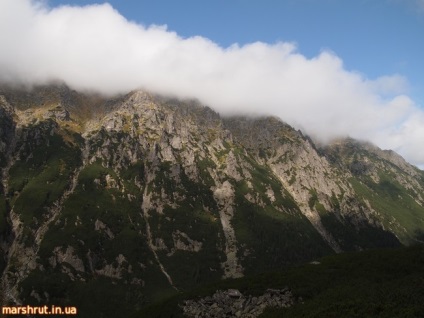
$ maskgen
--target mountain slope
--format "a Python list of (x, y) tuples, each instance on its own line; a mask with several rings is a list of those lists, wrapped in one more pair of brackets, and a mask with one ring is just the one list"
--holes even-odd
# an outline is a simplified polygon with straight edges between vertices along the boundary
[[(35, 88), (31, 91), (6, 88), (0, 89), (0, 147), (2, 178), (0, 197), (0, 235), (3, 258), (0, 263), (3, 303), (46, 304), (68, 304), (83, 308), (84, 316), (94, 315), (107, 299), (102, 311), (109, 316), (128, 309), (127, 314), (165, 295), (223, 278), (238, 277), (307, 261), (336, 252), (376, 247), (394, 246), (420, 239), (423, 214), (423, 173), (395, 155), (350, 140), (319, 148), (307, 137), (275, 118), (221, 118), (218, 114), (194, 101), (181, 101), (137, 91), (111, 98), (75, 92), (61, 85)], [(375, 179), (371, 168), (363, 171), (350, 158), (357, 153), (372, 153), (377, 171), (390, 171), (385, 178)], [(395, 210), (380, 202), (398, 202)], [(351, 142), (359, 149), (346, 151)]]
[[(327, 256), (310, 264), (289, 267), (278, 271), (231, 280), (221, 281), (170, 297), (162, 301), (146, 307), (132, 317), (166, 318), (171, 317), (192, 317), (196, 315), (184, 315), (184, 309), (188, 310), (189, 305), (198, 316), (211, 313), (219, 318), (219, 309), (224, 308), (226, 312), (234, 312), (262, 311), (260, 307), (253, 305), (264, 301), (264, 294), (279, 295), (275, 292), (288, 289), (292, 296), (289, 301), (280, 298), (279, 302), (268, 301), (271, 305), (258, 317), (389, 317), (421, 317), (423, 309), (422, 298), (424, 294), (423, 282), (424, 266), (424, 245), (391, 249), (373, 250)], [(238, 289), (244, 297), (243, 301), (237, 298), (228, 299), (222, 296), (223, 291)], [(196, 301), (203, 306), (193, 306), (193, 301)], [(287, 303), (291, 306), (284, 308), (277, 308)], [(214, 297), (218, 292), (220, 290), (221, 297)]]
[(423, 172), (415, 167), (409, 164), (401, 157), (393, 151), (384, 151), (368, 143), (347, 139), (325, 147), (324, 151), (326, 156), (333, 164), (350, 172), (349, 180), (360, 200), (371, 206), (376, 212), (381, 223), (398, 237), (402, 243), (409, 244), (423, 241), (423, 234), (424, 218), (422, 214), (424, 186)]

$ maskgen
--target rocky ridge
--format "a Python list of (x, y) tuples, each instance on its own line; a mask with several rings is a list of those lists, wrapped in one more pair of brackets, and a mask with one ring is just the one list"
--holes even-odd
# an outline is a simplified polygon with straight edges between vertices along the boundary
[[(328, 253), (405, 244), (422, 240), (424, 183), (423, 173), (392, 152), (383, 151), (371, 145), (351, 140), (338, 141), (328, 146), (317, 146), (311, 139), (275, 118), (225, 118), (195, 101), (182, 101), (138, 91), (111, 98), (78, 93), (64, 86), (37, 87), (33, 91), (0, 89), (0, 165), (2, 176), (0, 191), (0, 246), (4, 256), (0, 263), (3, 303), (76, 301), (70, 290), (82, 291), (93, 289), (113, 299), (112, 293), (99, 286), (104, 282), (127, 294), (127, 300), (139, 307), (151, 301), (149, 294), (182, 290), (216, 279), (239, 277), (313, 259)], [(67, 288), (54, 298), (58, 278)]]

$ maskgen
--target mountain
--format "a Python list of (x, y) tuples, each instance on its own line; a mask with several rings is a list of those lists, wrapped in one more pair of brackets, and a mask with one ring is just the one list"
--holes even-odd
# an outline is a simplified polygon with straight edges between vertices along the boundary
[(277, 118), (223, 117), (194, 100), (180, 100), (136, 90), (125, 95), (107, 97), (88, 92), (75, 92), (64, 85), (37, 86), (29, 90), (3, 86), (0, 90), (0, 166), (2, 173), (0, 196), (1, 299), (3, 304), (20, 304), (78, 306), (82, 317), (101, 316), (126, 316), (152, 302), (171, 294), (224, 278), (235, 278), (311, 261), (324, 255), (348, 251), (413, 244), (424, 240), (424, 173), (392, 151), (384, 151), (368, 143), (348, 139), (338, 140), (328, 145), (320, 145)]

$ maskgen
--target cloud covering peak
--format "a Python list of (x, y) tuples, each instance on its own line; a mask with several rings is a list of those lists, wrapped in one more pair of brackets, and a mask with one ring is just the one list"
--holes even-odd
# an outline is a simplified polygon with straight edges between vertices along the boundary
[(51, 9), (42, 2), (27, 0), (0, 0), (0, 81), (34, 84), (41, 84), (56, 80), (62, 80), (75, 89), (97, 91), (108, 94), (118, 93), (140, 88), (184, 98), (194, 97), (223, 114), (241, 113), (274, 115), (324, 142), (336, 137), (350, 137), (368, 140), (383, 148), (394, 149), (415, 165), (424, 165), (424, 148), (420, 147), (424, 136), (424, 112), (406, 95), (408, 87), (406, 79), (398, 75), (387, 75), (371, 80), (357, 72), (346, 70), (341, 59), (330, 51), (324, 51), (312, 58), (307, 58), (299, 52), (294, 44), (281, 42), (272, 44), (258, 42), (240, 46), (236, 44), (225, 48), (203, 37), (182, 38), (163, 26), (144, 26), (128, 21), (108, 4), (79, 7), (64, 6)]

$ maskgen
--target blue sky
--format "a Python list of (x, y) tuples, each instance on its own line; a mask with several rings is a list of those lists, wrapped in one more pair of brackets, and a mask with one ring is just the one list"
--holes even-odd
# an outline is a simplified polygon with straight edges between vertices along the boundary
[(424, 40), (424, 0), (222, 0), (198, 0), (112, 1), (108, 2), (60, 0), (0, 0), (0, 81), (31, 85), (61, 80), (74, 89), (95, 91), (110, 95), (141, 89), (180, 98), (195, 98), (222, 114), (274, 115), (320, 142), (326, 143), (338, 138), (350, 137), (370, 141), (382, 148), (395, 150), (412, 163), (424, 168), (424, 77), (423, 72)]
[[(424, 1), (416, 0), (215, 0), (211, 1), (187, 0), (141, 0), (137, 1), (107, 1), (126, 18), (147, 26), (152, 24), (167, 25), (168, 29), (183, 37), (200, 36), (207, 38), (226, 48), (235, 43), (244, 44), (259, 41), (270, 43), (281, 41), (295, 42), (300, 53), (310, 58), (314, 57), (324, 49), (332, 51), (343, 60), (346, 69), (359, 72), (370, 78), (374, 78), (388, 74), (399, 74), (405, 76), (409, 83), (409, 93), (419, 105), (424, 105)], [(106, 1), (97, 1), (47, 0), (51, 7), (67, 4), (81, 6)]]

